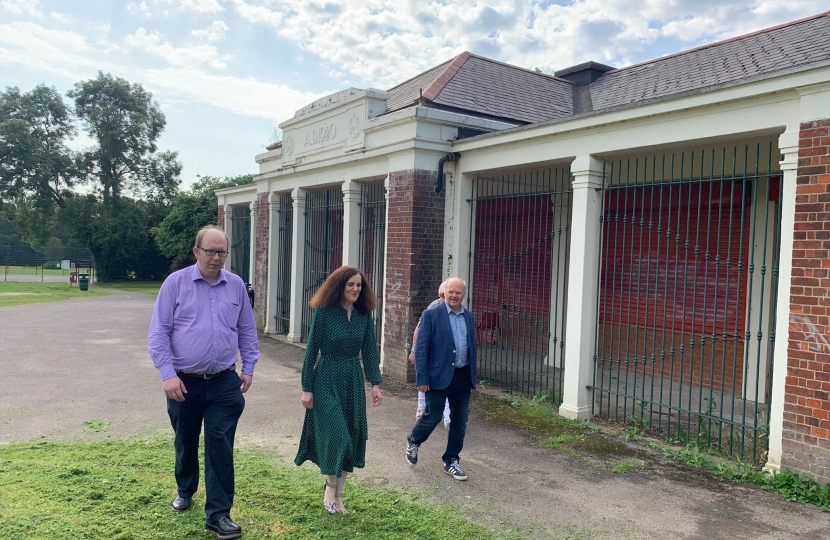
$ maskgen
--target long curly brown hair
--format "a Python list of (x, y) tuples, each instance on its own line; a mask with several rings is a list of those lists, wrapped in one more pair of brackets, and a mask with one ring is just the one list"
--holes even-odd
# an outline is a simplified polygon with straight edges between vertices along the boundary
[(360, 269), (350, 266), (341, 266), (330, 275), (313, 296), (309, 303), (312, 309), (324, 306), (333, 306), (340, 305), (346, 285), (350, 278), (359, 274), (362, 281), (361, 292), (354, 306), (361, 314), (367, 314), (376, 308), (377, 298), (370, 284), (365, 275)]

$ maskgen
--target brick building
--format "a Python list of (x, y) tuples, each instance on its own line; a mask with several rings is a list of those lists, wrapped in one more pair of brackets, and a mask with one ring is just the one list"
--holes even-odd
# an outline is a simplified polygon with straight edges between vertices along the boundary
[(830, 479), (830, 64), (830, 14), (824, 14), (620, 69), (589, 62), (547, 76), (466, 52), (386, 91), (347, 89), (310, 104), (281, 124), (283, 139), (255, 157), (261, 169), (253, 184), (218, 191), (219, 217), (236, 246), (249, 246), (236, 265), (256, 290), (256, 319), (264, 331), (297, 343), (306, 340), (311, 313), (307, 301), (331, 271), (344, 263), (364, 268), (382, 300), (376, 316), (384, 375), (409, 380), (414, 376), (406, 359), (414, 324), (444, 278), (458, 274), (469, 282), (466, 306), (476, 316), (480, 377), (506, 389), (553, 398), (564, 416), (583, 419), (598, 416), (634, 422), (682, 442), (697, 441), (723, 453), (802, 472), (824, 483)]

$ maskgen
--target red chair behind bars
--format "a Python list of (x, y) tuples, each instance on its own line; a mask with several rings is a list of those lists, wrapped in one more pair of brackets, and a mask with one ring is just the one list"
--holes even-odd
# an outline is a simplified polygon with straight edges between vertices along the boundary
[[(499, 342), (501, 339), (500, 317), (498, 311), (485, 311), (479, 318), (476, 324), (476, 328), (479, 334), (478, 341), (483, 343), (482, 336), (482, 332), (489, 330), (490, 332), (490, 343), (494, 344), (496, 343), (495, 330), (498, 330)], [(504, 349), (503, 342), (500, 347)]]

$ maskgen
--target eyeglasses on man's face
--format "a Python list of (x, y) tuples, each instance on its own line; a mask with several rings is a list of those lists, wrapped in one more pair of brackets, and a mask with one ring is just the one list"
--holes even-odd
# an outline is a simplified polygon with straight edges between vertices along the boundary
[(205, 249), (200, 246), (195, 246), (204, 252), (207, 256), (211, 258), (217, 255), (221, 258), (226, 258), (230, 252), (227, 250), (221, 250)]

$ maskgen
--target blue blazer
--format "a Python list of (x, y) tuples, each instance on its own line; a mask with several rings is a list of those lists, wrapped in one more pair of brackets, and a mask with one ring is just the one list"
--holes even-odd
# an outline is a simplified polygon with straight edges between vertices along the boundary
[[(430, 389), (442, 390), (450, 385), (454, 373), (456, 357), (455, 346), (453, 335), (446, 304), (442, 303), (434, 307), (425, 310), (422, 315), (415, 348), (416, 386), (429, 385)], [(467, 341), (469, 353), (469, 362), (472, 388), (476, 387), (477, 382), (476, 367), (476, 346), (473, 317), (471, 312), (465, 309), (464, 314), (467, 330)]]

